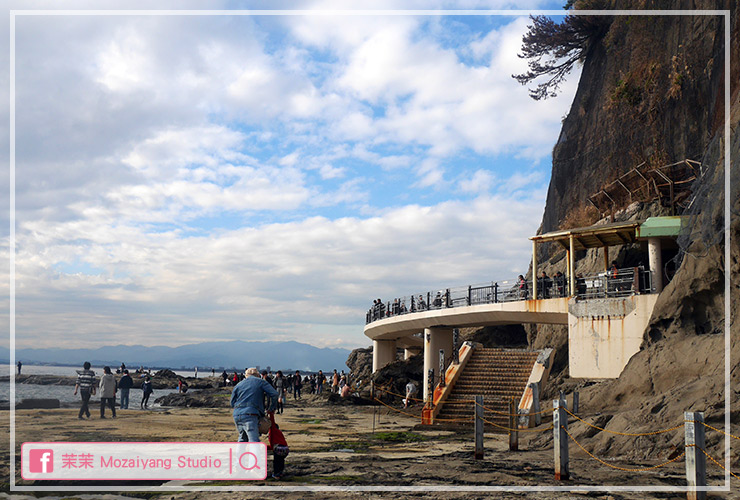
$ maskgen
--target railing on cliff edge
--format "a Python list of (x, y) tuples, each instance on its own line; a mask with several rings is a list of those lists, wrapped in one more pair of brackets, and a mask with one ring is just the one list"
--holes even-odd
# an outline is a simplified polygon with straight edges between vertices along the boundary
[[(397, 298), (392, 301), (383, 302), (378, 299), (366, 314), (366, 324), (389, 317), (432, 310), (496, 303), (528, 300), (532, 300), (532, 280), (509, 279), (500, 281), (447, 288), (434, 292), (430, 291)], [(583, 299), (622, 297), (639, 294), (654, 293), (652, 282), (652, 272), (641, 267), (631, 267), (608, 271), (585, 277), (576, 277), (576, 297)], [(569, 297), (569, 281), (566, 276), (542, 277), (537, 279), (538, 299)]]

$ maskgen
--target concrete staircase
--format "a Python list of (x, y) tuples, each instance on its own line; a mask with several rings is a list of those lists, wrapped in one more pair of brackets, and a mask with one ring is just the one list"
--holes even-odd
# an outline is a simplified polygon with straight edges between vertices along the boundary
[[(474, 412), (475, 406), (473, 402), (475, 395), (484, 396), (484, 406), (506, 414), (509, 414), (509, 402), (513, 396), (518, 406), (539, 353), (530, 351), (494, 348), (476, 348), (453, 387), (449, 395), (435, 418), (434, 423), (443, 426), (473, 425)], [(504, 427), (508, 427), (508, 417), (484, 410), (484, 418)], [(486, 424), (486, 432), (507, 432), (500, 428)]]

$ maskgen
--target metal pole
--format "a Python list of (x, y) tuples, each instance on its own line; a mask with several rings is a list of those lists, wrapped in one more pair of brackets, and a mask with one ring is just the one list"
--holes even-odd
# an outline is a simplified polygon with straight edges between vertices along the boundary
[(706, 499), (706, 491), (698, 491), (698, 488), (706, 487), (706, 458), (704, 454), (705, 445), (704, 412), (684, 412), (685, 426), (685, 447), (686, 455), (685, 460), (687, 483), (689, 490), (687, 493), (687, 500), (702, 500)]
[(572, 410), (573, 413), (577, 413), (579, 410), (579, 391), (575, 390), (573, 393), (573, 397)]
[(568, 424), (567, 415), (564, 409), (564, 401), (560, 400), (553, 400), (553, 418), (554, 454), (555, 476), (555, 480), (569, 480), (569, 475), (568, 436), (566, 432)]
[(493, 284), (494, 296), (494, 303), (497, 303), (498, 301), (498, 284), (497, 282)]
[(518, 451), (518, 424), (517, 405), (514, 397), (512, 396), (509, 403), (509, 451)]
[(475, 397), (475, 447), (474, 458), (478, 460), (482, 459), (484, 455), (483, 439), (484, 435), (483, 414), (483, 396), (479, 395)]
[(440, 379), (439, 384), (440, 388), (445, 386), (446, 373), (445, 375), (445, 353), (444, 349), (439, 349), (439, 373)]
[(453, 363), (458, 366), (459, 363), (459, 329), (454, 327), (453, 332)]
[(469, 286), (468, 289), (467, 304), (469, 307), (472, 303), (472, 286)]

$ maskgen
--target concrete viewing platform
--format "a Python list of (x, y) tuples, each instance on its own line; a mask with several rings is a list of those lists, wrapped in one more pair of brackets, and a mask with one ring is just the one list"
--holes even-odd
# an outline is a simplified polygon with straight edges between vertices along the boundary
[[(452, 330), (462, 327), (478, 327), (513, 324), (547, 324), (568, 326), (570, 376), (576, 378), (617, 378), (633, 354), (638, 352), (654, 306), (663, 287), (663, 251), (675, 244), (675, 238), (686, 223), (682, 218), (669, 217), (594, 226), (560, 231), (532, 237), (533, 250), (532, 273), (535, 279), (525, 280), (521, 275), (517, 280), (441, 290), (433, 297), (433, 293), (395, 300), (387, 306), (378, 300), (368, 312), (364, 334), (373, 340), (373, 372), (395, 360), (399, 348), (405, 349), (405, 358), (424, 352), (424, 399), (428, 398), (436, 382), (459, 346)], [(618, 269), (613, 261), (610, 268), (608, 246), (645, 242), (649, 260), (649, 270), (641, 266)], [(549, 242), (559, 244), (566, 250), (565, 274), (558, 273), (554, 278), (537, 274), (537, 245)], [(575, 251), (589, 248), (603, 248), (604, 272), (587, 277), (575, 274)]]

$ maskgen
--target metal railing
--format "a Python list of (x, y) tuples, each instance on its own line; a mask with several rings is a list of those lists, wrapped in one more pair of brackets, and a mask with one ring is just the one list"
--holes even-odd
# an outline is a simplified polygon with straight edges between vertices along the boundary
[[(533, 299), (532, 295), (533, 285), (532, 280), (520, 280), (519, 278), (443, 289), (404, 296), (384, 302), (377, 298), (366, 314), (366, 323), (394, 316), (425, 311), (485, 304), (509, 302)], [(653, 293), (651, 272), (638, 267), (606, 271), (596, 275), (584, 277), (576, 276), (576, 296), (581, 299), (620, 297), (643, 293)], [(558, 275), (551, 277), (537, 277), (538, 300), (570, 296), (568, 278), (562, 275)]]

